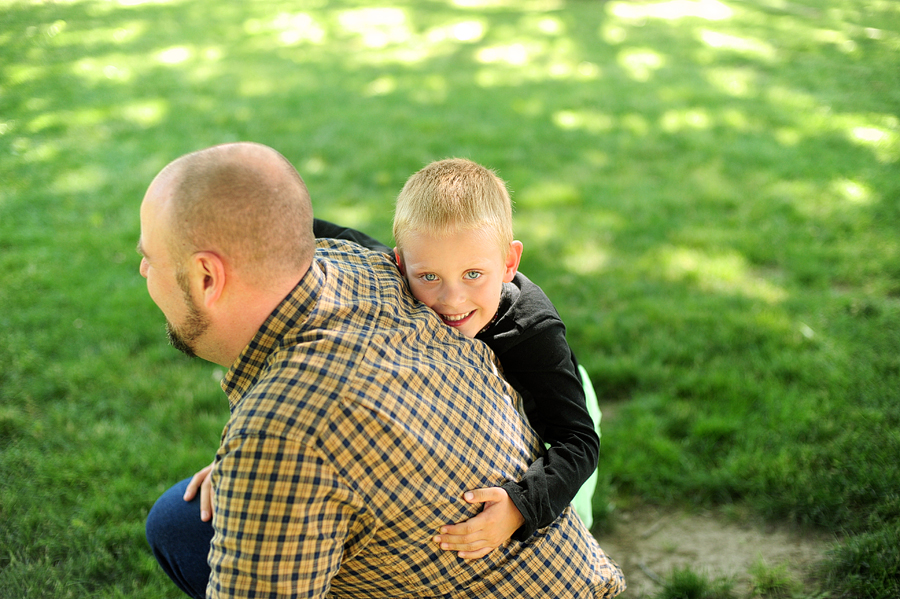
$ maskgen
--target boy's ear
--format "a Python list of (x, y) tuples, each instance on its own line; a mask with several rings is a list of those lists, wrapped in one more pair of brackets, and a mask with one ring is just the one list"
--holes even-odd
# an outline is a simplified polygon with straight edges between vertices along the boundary
[(510, 244), (510, 246), (505, 259), (505, 267), (506, 269), (504, 273), (503, 282), (511, 282), (517, 272), (523, 251), (524, 247), (521, 241), (515, 240)]
[(405, 268), (398, 250), (397, 251), (397, 246), (393, 248), (394, 257), (401, 275), (405, 276)]
[(192, 296), (200, 298), (200, 302), (204, 307), (209, 308), (217, 302), (222, 295), (226, 281), (225, 270), (225, 265), (221, 257), (213, 252), (203, 251), (193, 254), (190, 259), (189, 273)]

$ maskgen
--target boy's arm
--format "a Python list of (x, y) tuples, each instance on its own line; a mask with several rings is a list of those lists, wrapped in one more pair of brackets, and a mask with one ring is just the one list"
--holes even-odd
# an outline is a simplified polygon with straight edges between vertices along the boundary
[[(565, 327), (556, 310), (542, 290), (519, 272), (513, 281), (513, 290), (501, 304), (502, 314), (496, 324), (476, 337), (486, 343), (494, 351), (502, 365), (504, 376), (523, 397), (525, 410), (531, 425), (548, 446), (547, 452), (532, 463), (521, 480), (508, 482), (500, 488), (508, 498), (508, 502), (496, 502), (497, 506), (511, 503), (525, 521), (511, 536), (523, 542), (538, 529), (552, 523), (575, 497), (582, 485), (596, 470), (599, 450), (599, 438), (587, 408), (584, 387), (572, 352), (565, 338)], [(475, 528), (484, 529), (484, 522), (474, 522), (483, 518), (489, 506), (485, 502), (485, 511), (468, 521), (447, 527), (450, 535), (446, 540), (464, 542), (458, 535), (465, 535)], [(447, 548), (459, 551), (469, 551), (466, 546)], [(443, 548), (446, 534), (440, 534), (440, 541)]]
[(587, 409), (582, 382), (569, 348), (565, 342), (563, 323), (556, 317), (515, 334), (511, 349), (509, 342), (498, 344), (498, 355), (504, 368), (504, 374), (518, 391), (533, 389), (526, 406), (526, 415), (548, 446), (547, 453), (533, 462), (521, 480), (507, 483), (499, 488), (476, 489), (464, 494), (468, 503), (483, 503), (483, 511), (467, 521), (441, 527), (440, 534), (433, 539), (445, 550), (457, 551), (460, 558), (471, 559), (482, 557), (510, 538), (524, 541), (537, 530), (552, 523), (573, 499), (583, 483), (596, 470), (599, 442), (592, 419)]
[(385, 253), (392, 254), (392, 249), (373, 238), (359, 231), (346, 227), (341, 226), (321, 219), (314, 219), (313, 224), (313, 230), (316, 238), (324, 238), (341, 239), (355, 242), (369, 249)]
[(565, 340), (565, 328), (559, 320), (543, 325), (540, 331), (532, 335), (522, 334), (524, 338), (498, 356), (503, 366), (504, 374), (517, 390), (528, 394), (530, 401), (526, 401), (526, 416), (548, 447), (546, 454), (532, 463), (522, 480), (502, 485), (526, 521), (512, 536), (518, 540), (526, 540), (535, 530), (552, 523), (573, 499), (583, 483), (597, 468), (600, 441), (587, 408), (583, 385), (569, 347)]

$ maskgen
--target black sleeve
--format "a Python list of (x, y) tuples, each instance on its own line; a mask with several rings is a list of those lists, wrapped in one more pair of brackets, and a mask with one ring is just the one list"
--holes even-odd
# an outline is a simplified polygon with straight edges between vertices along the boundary
[(316, 238), (327, 238), (347, 240), (357, 243), (369, 249), (389, 254), (393, 253), (392, 249), (371, 237), (359, 231), (345, 227), (320, 219), (314, 219), (313, 224), (313, 230)]
[(508, 483), (503, 486), (526, 520), (513, 536), (518, 540), (525, 540), (538, 529), (552, 523), (572, 500), (582, 485), (598, 466), (599, 439), (587, 408), (583, 385), (572, 353), (565, 339), (565, 327), (559, 319), (545, 324), (533, 335), (522, 334), (515, 345), (507, 348), (499, 357), (506, 377), (523, 396), (526, 415), (531, 425), (549, 447), (544, 455), (531, 464), (522, 480)]

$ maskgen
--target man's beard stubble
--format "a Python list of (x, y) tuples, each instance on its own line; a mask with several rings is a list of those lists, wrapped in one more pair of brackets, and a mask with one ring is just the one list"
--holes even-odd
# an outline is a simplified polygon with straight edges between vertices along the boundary
[(191, 343), (197, 336), (182, 335), (170, 322), (167, 321), (166, 326), (166, 333), (171, 346), (191, 358), (198, 357)]
[(199, 310), (191, 298), (185, 281), (179, 280), (182, 285), (185, 302), (188, 308), (188, 314), (182, 327), (175, 327), (170, 321), (166, 321), (166, 331), (169, 342), (175, 348), (191, 358), (197, 357), (194, 345), (197, 339), (205, 333), (209, 326), (209, 321)]

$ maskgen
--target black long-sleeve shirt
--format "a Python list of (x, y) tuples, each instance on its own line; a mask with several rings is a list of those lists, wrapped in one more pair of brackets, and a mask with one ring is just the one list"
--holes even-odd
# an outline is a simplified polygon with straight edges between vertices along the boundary
[[(581, 486), (597, 467), (599, 440), (589, 413), (576, 359), (565, 338), (565, 327), (552, 303), (540, 287), (518, 272), (511, 283), (504, 283), (497, 317), (490, 326), (475, 336), (493, 350), (500, 363), (505, 377), (522, 397), (525, 414), (530, 424), (548, 446), (546, 453), (532, 463), (522, 480), (508, 482), (502, 486), (524, 518), (524, 523), (513, 536), (518, 540), (525, 540), (538, 529), (552, 523), (572, 500)], [(315, 218), (314, 229), (316, 237), (351, 240), (375, 251), (393, 253), (389, 247), (358, 231)]]

